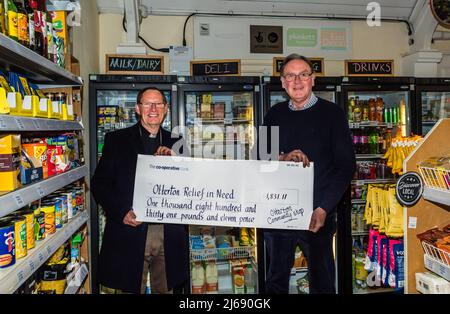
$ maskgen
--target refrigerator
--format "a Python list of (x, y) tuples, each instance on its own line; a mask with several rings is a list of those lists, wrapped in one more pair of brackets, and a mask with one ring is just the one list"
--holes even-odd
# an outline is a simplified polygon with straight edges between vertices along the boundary
[[(342, 86), (341, 102), (344, 106), (348, 118), (356, 153), (357, 169), (349, 189), (340, 204), (338, 210), (338, 293), (353, 294), (382, 293), (402, 292), (402, 287), (391, 288), (385, 282), (375, 280), (380, 272), (365, 270), (364, 264), (370, 255), (369, 242), (369, 226), (365, 223), (364, 215), (368, 185), (372, 184), (387, 189), (395, 183), (398, 175), (393, 175), (383, 156), (391, 144), (392, 139), (397, 135), (410, 136), (416, 123), (414, 88), (414, 78), (408, 77), (343, 77)], [(390, 239), (402, 241), (401, 239)]]
[[(259, 111), (260, 91), (260, 77), (208, 76), (178, 76), (178, 86), (179, 119), (181, 130), (189, 148), (191, 157), (200, 158), (225, 159), (250, 159), (253, 147), (253, 139)], [(190, 280), (190, 292), (194, 294), (255, 294), (263, 291), (260, 273), (260, 233), (254, 228), (236, 228), (217, 226), (213, 227), (209, 226), (189, 225), (189, 231), (191, 275)]]
[[(91, 176), (94, 172), (101, 156), (103, 147), (105, 133), (132, 126), (139, 120), (135, 112), (136, 99), (139, 91), (144, 88), (152, 86), (162, 90), (169, 104), (169, 111), (163, 123), (162, 127), (170, 130), (178, 124), (177, 100), (176, 85), (176, 76), (164, 75), (160, 76), (138, 75), (109, 75), (91, 74), (89, 82), (89, 126), (90, 170)], [(96, 203), (91, 195), (90, 231), (91, 233), (91, 251), (92, 279), (93, 293), (98, 293), (99, 286), (96, 277), (98, 256), (101, 246), (105, 221), (105, 217), (102, 209)]]
[[(262, 95), (262, 103), (261, 107), (263, 108), (259, 117), (259, 125), (262, 125), (265, 113), (274, 105), (277, 103), (288, 100), (289, 98), (282, 86), (279, 76), (263, 76), (261, 85)], [(309, 293), (309, 284), (306, 258), (299, 245), (295, 249), (295, 258), (293, 267), (291, 271), (289, 286), (289, 294), (305, 294)], [(318, 97), (340, 104), (341, 84), (341, 77), (325, 77), (319, 76), (315, 78), (315, 84), (313, 88), (314, 94)], [(265, 268), (264, 275), (268, 272), (267, 266), (269, 262), (269, 259), (266, 253), (264, 264)], [(335, 249), (337, 248), (335, 240)]]
[(416, 86), (416, 93), (417, 115), (418, 119), (413, 133), (425, 136), (439, 119), (450, 117), (450, 78), (415, 78)]

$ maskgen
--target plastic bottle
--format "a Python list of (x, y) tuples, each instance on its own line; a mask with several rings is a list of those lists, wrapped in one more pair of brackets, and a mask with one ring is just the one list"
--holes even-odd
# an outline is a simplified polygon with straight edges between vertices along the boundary
[(209, 294), (217, 294), (218, 292), (218, 271), (216, 263), (213, 261), (209, 261), (206, 267), (206, 293)]
[(245, 271), (244, 277), (245, 279), (245, 290), (247, 294), (251, 294), (255, 293), (255, 274), (253, 270), (253, 268), (251, 264), (250, 264), (246, 266)]
[(5, 10), (7, 13), (7, 22), (8, 36), (13, 39), (17, 41), (18, 39), (18, 19), (17, 8), (12, 0), (7, 0), (7, 8), (6, 6)]
[(201, 262), (196, 262), (191, 272), (192, 288), (192, 294), (204, 294), (205, 290), (205, 273), (203, 268), (201, 264)]

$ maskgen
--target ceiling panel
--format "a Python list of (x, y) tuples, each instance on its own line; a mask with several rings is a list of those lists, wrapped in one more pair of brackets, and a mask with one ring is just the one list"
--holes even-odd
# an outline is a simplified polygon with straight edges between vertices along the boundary
[[(365, 18), (370, 11), (366, 10), (368, 0), (319, 0), (315, 1), (311, 0), (282, 0), (278, 1), (260, 0), (141, 0), (142, 4), (148, 8), (150, 14), (181, 15), (186, 15), (194, 12), (201, 13), (224, 13), (270, 15), (268, 14), (295, 16), (346, 17), (352, 17)], [(381, 6), (381, 18), (408, 20), (418, 0), (378, 0)], [(97, 0), (100, 13), (119, 13), (123, 12), (123, 0)]]

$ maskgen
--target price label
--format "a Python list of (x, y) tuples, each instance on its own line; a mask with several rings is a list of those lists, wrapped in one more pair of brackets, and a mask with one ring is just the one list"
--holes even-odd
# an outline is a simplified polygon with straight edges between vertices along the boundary
[(387, 124), (387, 128), (393, 128), (393, 123), (392, 122), (388, 122)]
[(71, 170), (68, 174), (69, 181), (72, 182), (76, 180), (77, 178), (76, 174), (72, 171)]
[(224, 124), (232, 124), (233, 119), (231, 118), (225, 118), (224, 120)]
[(29, 265), (31, 272), (34, 272), (35, 268), (34, 262), (31, 260), (29, 261)]
[(41, 128), (38, 122), (38, 121), (33, 119), (32, 122), (33, 126), (35, 130), (40, 130)]
[(47, 130), (52, 130), (52, 124), (53, 124), (51, 120), (47, 120), (49, 121), (46, 121), (46, 126)]
[(19, 208), (23, 207), (25, 204), (25, 203), (21, 195), (20, 194), (16, 194), (14, 197), (16, 203)]
[(49, 246), (48, 245), (46, 249), (48, 254), (51, 255), (52, 253), (52, 249), (50, 245)]
[(21, 284), (24, 280), (25, 279), (23, 270), (21, 270), (17, 272), (17, 279), (19, 284)]
[(364, 180), (357, 180), (356, 183), (357, 186), (360, 186), (364, 185)]
[(0, 117), (0, 129), (6, 129), (6, 123), (4, 121), (3, 117)]
[(16, 117), (15, 121), (19, 130), (24, 130), (25, 128), (24, 124), (22, 120), (23, 119), (17, 118)]
[(360, 128), (360, 123), (354, 123), (354, 128)]
[(36, 188), (36, 192), (41, 198), (45, 196), (45, 192), (43, 188), (41, 186), (37, 186)]
[(44, 254), (43, 256), (42, 252), (39, 252), (38, 256), (39, 260), (39, 262), (43, 262), (44, 260)]

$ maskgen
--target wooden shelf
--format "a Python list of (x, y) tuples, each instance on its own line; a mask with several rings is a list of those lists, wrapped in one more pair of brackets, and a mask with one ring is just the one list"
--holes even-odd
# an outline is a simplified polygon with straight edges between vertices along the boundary
[[(415, 273), (426, 271), (424, 260), (424, 250), (419, 239), (417, 237), (418, 234), (435, 227), (441, 228), (450, 223), (450, 206), (442, 204), (446, 201), (434, 193), (425, 188), (423, 196), (414, 206), (407, 208), (404, 222), (405, 240), (405, 293), (412, 294), (420, 293), (415, 289)], [(431, 157), (447, 154), (450, 150), (449, 133), (450, 135), (450, 118), (439, 120), (437, 124), (428, 132), (424, 139), (405, 160), (403, 168), (407, 171), (417, 171), (417, 164)], [(416, 223), (409, 228), (409, 222), (416, 219)], [(440, 203), (434, 200), (441, 201)]]

